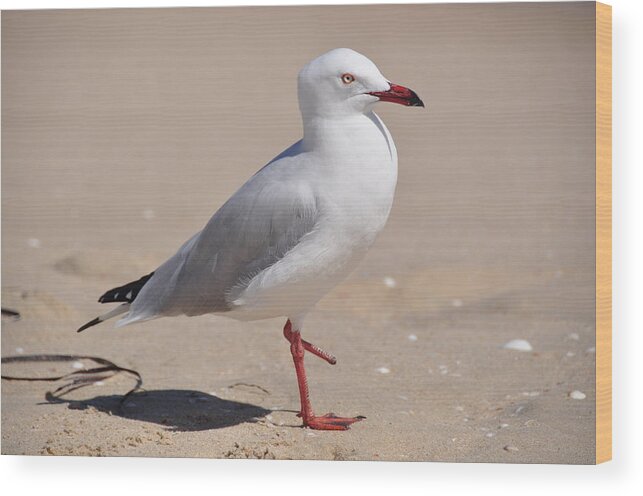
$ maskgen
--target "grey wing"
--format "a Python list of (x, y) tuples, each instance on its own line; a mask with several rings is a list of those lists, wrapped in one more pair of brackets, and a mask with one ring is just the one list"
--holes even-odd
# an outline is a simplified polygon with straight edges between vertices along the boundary
[(225, 312), (231, 308), (229, 293), (234, 287), (235, 292), (245, 287), (254, 277), (280, 260), (306, 236), (313, 231), (317, 220), (318, 212), (313, 192), (305, 185), (281, 181), (278, 175), (265, 174), (269, 177), (255, 176), (247, 183), (213, 216), (204, 229), (185, 244), (177, 254), (156, 270), (153, 277), (145, 286), (134, 302), (128, 316), (124, 319), (121, 325), (162, 315), (197, 315), (216, 312)]

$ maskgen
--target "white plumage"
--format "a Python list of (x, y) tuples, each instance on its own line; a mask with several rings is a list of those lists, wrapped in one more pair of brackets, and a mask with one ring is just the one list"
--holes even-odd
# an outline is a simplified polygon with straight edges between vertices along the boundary
[(219, 314), (241, 320), (253, 320), (281, 316), (288, 317), (296, 331), (300, 330), (304, 317), (320, 299), (350, 273), (372, 244), (387, 220), (392, 205), (397, 178), (397, 151), (390, 133), (372, 108), (380, 99), (410, 106), (424, 106), (416, 94), (406, 88), (391, 84), (368, 58), (350, 49), (335, 49), (317, 58), (301, 69), (298, 81), (299, 103), (303, 121), (303, 137), (256, 173), (218, 210), (203, 229), (184, 244), (177, 253), (158, 268), (151, 276), (106, 293), (100, 302), (125, 302), (122, 306), (84, 326), (81, 330), (116, 314), (126, 313), (117, 323), (121, 326), (165, 316)]
[[(304, 137), (263, 168), (236, 192), (214, 215), (202, 231), (189, 240), (176, 254), (155, 271), (119, 322), (120, 326), (164, 316), (219, 313), (242, 321), (285, 316), (298, 323), (320, 298), (346, 277), (373, 242), (385, 223), (392, 204), (397, 176), (397, 154), (391, 134), (371, 108), (379, 98), (363, 93), (388, 90), (390, 85), (371, 61), (352, 50), (338, 48), (314, 60), (301, 71), (299, 78), (300, 106), (304, 120)], [(346, 86), (339, 78), (344, 73), (352, 74), (359, 83)]]

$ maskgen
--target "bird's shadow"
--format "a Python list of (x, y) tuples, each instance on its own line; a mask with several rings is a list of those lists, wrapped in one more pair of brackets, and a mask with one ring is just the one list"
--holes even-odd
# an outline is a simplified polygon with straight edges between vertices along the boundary
[(133, 420), (156, 423), (172, 431), (199, 431), (223, 428), (240, 424), (256, 422), (271, 412), (256, 405), (223, 399), (200, 391), (167, 389), (146, 391), (140, 390), (129, 394), (125, 399), (120, 395), (97, 396), (86, 400), (71, 400), (56, 398), (48, 398), (48, 402), (66, 403), (70, 409), (81, 410), (92, 408), (107, 414)]

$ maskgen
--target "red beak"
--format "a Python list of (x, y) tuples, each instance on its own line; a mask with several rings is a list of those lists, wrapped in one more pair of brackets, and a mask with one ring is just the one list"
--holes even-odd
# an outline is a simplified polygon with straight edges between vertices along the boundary
[(391, 102), (407, 106), (424, 107), (424, 104), (415, 92), (404, 86), (393, 84), (391, 82), (389, 91), (373, 92), (368, 94), (378, 97), (382, 101)]

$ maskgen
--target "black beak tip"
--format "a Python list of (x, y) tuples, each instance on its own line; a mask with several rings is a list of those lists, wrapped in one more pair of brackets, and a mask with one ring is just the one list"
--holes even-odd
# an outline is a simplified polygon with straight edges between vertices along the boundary
[(424, 103), (423, 102), (417, 95), (418, 94), (414, 94), (412, 98), (409, 101), (409, 106), (418, 107), (425, 107)]

